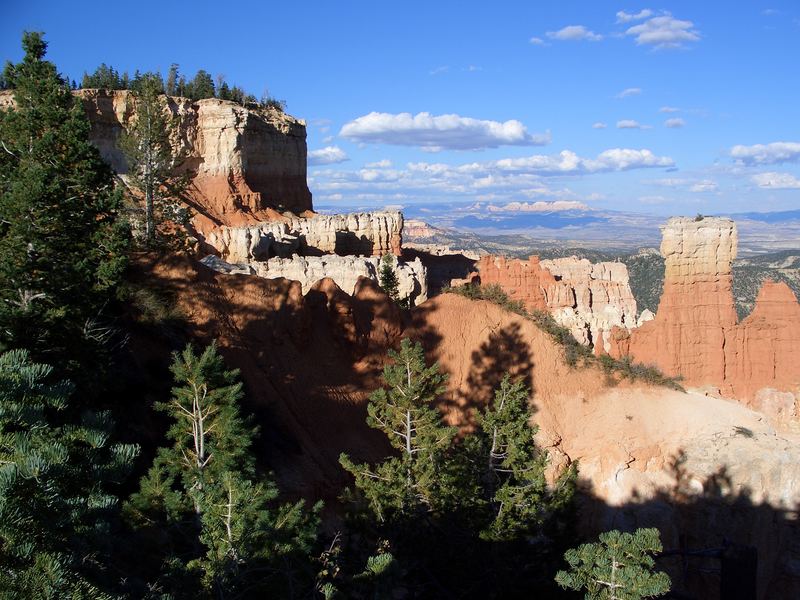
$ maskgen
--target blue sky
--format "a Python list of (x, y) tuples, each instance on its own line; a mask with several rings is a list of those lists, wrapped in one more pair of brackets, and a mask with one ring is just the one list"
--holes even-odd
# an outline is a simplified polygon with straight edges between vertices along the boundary
[(103, 61), (120, 70), (165, 70), (174, 61), (190, 76), (201, 67), (259, 95), (266, 89), (288, 103), (288, 112), (308, 121), (309, 181), (317, 205), (378, 206), (454, 201), (518, 210), (572, 206), (671, 214), (790, 210), (800, 208), (800, 86), (796, 57), (800, 56), (800, 6), (795, 2), (673, 2), (666, 6), (620, 2), (428, 2), (178, 3), (52, 2), (4, 0), (0, 25), (1, 58), (20, 59), (19, 37), (24, 29), (43, 30), (50, 44), (49, 55), (64, 74), (76, 79)]

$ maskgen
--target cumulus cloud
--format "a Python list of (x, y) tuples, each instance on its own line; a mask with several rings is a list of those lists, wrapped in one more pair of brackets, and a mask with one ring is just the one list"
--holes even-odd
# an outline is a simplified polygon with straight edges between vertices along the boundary
[(338, 198), (365, 200), (369, 198), (382, 203), (436, 198), (447, 200), (456, 197), (494, 202), (497, 206), (507, 203), (520, 202), (519, 210), (552, 210), (572, 205), (557, 204), (546, 207), (533, 201), (542, 200), (575, 201), (584, 199), (560, 183), (563, 179), (612, 172), (638, 169), (672, 167), (675, 163), (671, 158), (657, 155), (646, 149), (611, 148), (593, 157), (582, 157), (569, 150), (551, 155), (540, 155), (456, 164), (429, 162), (409, 163), (401, 168), (386, 168), (368, 167), (352, 170), (341, 170), (334, 168), (315, 169), (308, 182), (316, 198), (322, 200), (334, 200)]
[(642, 129), (649, 128), (648, 126), (640, 124), (638, 121), (630, 119), (625, 119), (617, 121), (616, 126), (619, 129)]
[(650, 18), (643, 22), (629, 28), (625, 31), (626, 35), (634, 37), (637, 45), (649, 45), (659, 49), (671, 49), (684, 47), (688, 43), (700, 40), (700, 34), (692, 21), (675, 19), (670, 13), (666, 13)]
[(796, 142), (775, 142), (767, 144), (757, 144), (749, 146), (741, 145), (736, 145), (731, 149), (730, 154), (738, 163), (748, 165), (773, 164), (788, 162), (800, 162), (800, 143)]
[(716, 182), (709, 180), (701, 180), (691, 185), (688, 189), (692, 192), (700, 193), (705, 192), (712, 192), (718, 189)]
[(519, 120), (510, 120), (503, 122), (476, 119), (452, 114), (435, 116), (425, 112), (414, 115), (407, 113), (394, 114), (373, 112), (345, 124), (338, 135), (345, 138), (364, 143), (379, 143), (396, 145), (415, 146), (432, 151), (439, 151), (443, 149), (468, 150), (499, 147), (505, 145), (545, 145), (551, 141), (550, 132), (533, 134), (528, 133), (527, 129)]
[(800, 179), (788, 173), (770, 172), (755, 174), (750, 179), (761, 188), (770, 189), (800, 189)]
[(642, 93), (642, 89), (637, 87), (630, 87), (632, 88), (627, 88), (622, 91), (615, 96), (619, 99), (625, 98), (630, 96), (639, 95)]
[(686, 123), (684, 119), (680, 118), (672, 118), (665, 120), (664, 125), (668, 128), (680, 128), (684, 127)]
[(662, 106), (659, 110), (660, 113), (675, 113), (680, 111), (680, 109), (675, 107), (667, 106)]
[(629, 170), (638, 168), (661, 167), (673, 166), (675, 162), (671, 158), (657, 156), (647, 149), (626, 149), (617, 148), (605, 150), (594, 159), (584, 158), (569, 150), (565, 150), (556, 155), (535, 155), (528, 157), (503, 159), (495, 161), (490, 165), (504, 171), (517, 171), (550, 175), (588, 173)]
[(607, 124), (603, 122), (595, 122), (592, 126), (592, 128), (597, 129), (605, 129), (607, 126)]
[(628, 13), (623, 10), (616, 13), (617, 19), (617, 23), (626, 23), (641, 20), (649, 17), (653, 15), (653, 11), (649, 9), (644, 9), (637, 13)]
[(493, 212), (553, 212), (575, 210), (590, 210), (590, 207), (584, 203), (579, 201), (572, 201), (558, 200), (556, 201), (539, 201), (531, 203), (525, 202), (511, 202), (501, 206), (490, 205), (486, 207), (488, 211)]
[(562, 41), (599, 41), (603, 39), (602, 35), (593, 32), (583, 25), (569, 25), (557, 31), (550, 31), (546, 32), (546, 36), (551, 39)]
[(328, 146), (321, 149), (315, 150), (308, 152), (308, 164), (313, 166), (316, 165), (326, 165), (340, 163), (349, 160), (345, 152), (340, 148), (336, 146)]
[(365, 167), (370, 168), (388, 168), (392, 166), (392, 162), (387, 159), (382, 159), (382, 160), (365, 164)]
[(541, 38), (536, 36), (530, 38), (530, 43), (534, 45), (542, 46), (546, 46), (550, 45)]

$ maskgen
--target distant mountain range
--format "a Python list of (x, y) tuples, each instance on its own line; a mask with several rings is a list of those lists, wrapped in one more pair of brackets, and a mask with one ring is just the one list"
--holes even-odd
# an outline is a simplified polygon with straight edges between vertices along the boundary
[[(449, 203), (411, 204), (401, 207), (406, 219), (417, 219), (450, 233), (473, 233), (481, 237), (513, 235), (522, 245), (537, 244), (586, 247), (607, 250), (631, 251), (643, 247), (659, 247), (661, 236), (659, 228), (669, 217), (644, 213), (594, 209), (578, 202), (543, 202), (525, 203), (515, 202), (501, 206), (486, 202), (470, 204), (453, 202)], [(800, 248), (800, 210), (775, 212), (717, 213), (712, 216), (729, 216), (738, 223), (740, 254), (744, 255)], [(320, 212), (341, 212), (345, 206), (320, 206)], [(349, 206), (347, 210), (374, 210), (375, 206), (369, 207)]]

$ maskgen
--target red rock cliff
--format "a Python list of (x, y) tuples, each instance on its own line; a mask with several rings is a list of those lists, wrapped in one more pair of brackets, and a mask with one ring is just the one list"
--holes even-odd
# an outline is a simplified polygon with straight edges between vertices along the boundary
[(682, 376), (687, 385), (715, 385), (725, 394), (741, 399), (749, 399), (759, 390), (767, 387), (797, 393), (800, 382), (800, 305), (787, 285), (768, 282), (762, 288), (752, 314), (738, 325), (732, 290), (732, 262), (737, 252), (737, 229), (731, 219), (707, 217), (699, 221), (687, 218), (672, 218), (662, 229), (663, 238), (661, 249), (665, 262), (664, 289), (655, 319), (630, 332), (615, 331), (612, 341), (612, 355), (630, 354), (637, 361), (655, 365), (671, 376)]
[[(203, 233), (218, 225), (237, 226), (259, 222), (277, 216), (273, 209), (301, 213), (312, 209), (311, 194), (307, 185), (307, 152), (305, 123), (276, 109), (247, 107), (231, 102), (212, 98), (194, 102), (186, 98), (167, 97), (165, 108), (176, 118), (177, 126), (173, 134), (172, 145), (185, 158), (179, 168), (189, 173), (192, 177), (188, 192), (188, 201), (196, 212), (195, 224)], [(125, 158), (117, 145), (117, 139), (130, 120), (136, 118), (136, 106), (131, 94), (124, 90), (115, 91), (87, 89), (75, 92), (81, 99), (92, 126), (91, 140), (99, 149), (104, 159), (120, 174), (126, 174)], [(0, 108), (13, 103), (13, 93), (0, 91)]]

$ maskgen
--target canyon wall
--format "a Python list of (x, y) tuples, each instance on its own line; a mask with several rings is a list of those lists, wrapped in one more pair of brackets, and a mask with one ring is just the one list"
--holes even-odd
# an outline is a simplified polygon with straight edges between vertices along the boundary
[(265, 260), (272, 257), (287, 257), (293, 254), (308, 256), (324, 254), (379, 256), (389, 253), (399, 255), (401, 251), (403, 224), (403, 215), (397, 211), (327, 215), (318, 215), (307, 218), (285, 215), (272, 221), (238, 227), (222, 226), (208, 233), (205, 240), (218, 251), (223, 259), (233, 262), (244, 262), (252, 260)]
[(623, 263), (603, 262), (594, 264), (587, 260), (574, 257), (542, 261), (535, 255), (526, 261), (484, 255), (477, 264), (481, 285), (499, 285), (512, 299), (522, 301), (528, 310), (545, 310), (551, 313), (558, 323), (570, 329), (578, 341), (585, 344), (593, 344), (598, 352), (611, 350), (611, 332), (614, 327), (628, 328), (636, 325), (636, 303), (629, 285), (627, 268)]
[(737, 251), (737, 229), (731, 219), (706, 217), (701, 220), (679, 217), (670, 219), (662, 229), (661, 253), (665, 258), (664, 289), (655, 319), (632, 331), (615, 330), (612, 336), (612, 356), (630, 355), (639, 362), (654, 364), (670, 376), (682, 376), (685, 383), (694, 386), (714, 385), (722, 394), (746, 401), (755, 401), (758, 391), (766, 388), (792, 393), (797, 399), (800, 388), (800, 305), (786, 284), (769, 282), (764, 284), (751, 315), (738, 324), (732, 289), (732, 263)]
[[(306, 129), (304, 122), (273, 108), (244, 107), (236, 103), (212, 98), (195, 101), (178, 97), (165, 97), (165, 109), (173, 116), (176, 124), (172, 137), (173, 148), (181, 160), (176, 170), (188, 173), (191, 177), (185, 200), (196, 211), (195, 226), (203, 233), (218, 225), (238, 225), (253, 223), (273, 217), (276, 211), (304, 212), (312, 209), (311, 194), (306, 183), (307, 167)], [(136, 119), (136, 104), (133, 95), (127, 90), (107, 90), (87, 89), (77, 91), (92, 126), (90, 138), (116, 172), (124, 176), (127, 169), (124, 155), (117, 146), (117, 139), (129, 122)], [(0, 108), (13, 104), (13, 92), (0, 90)]]

